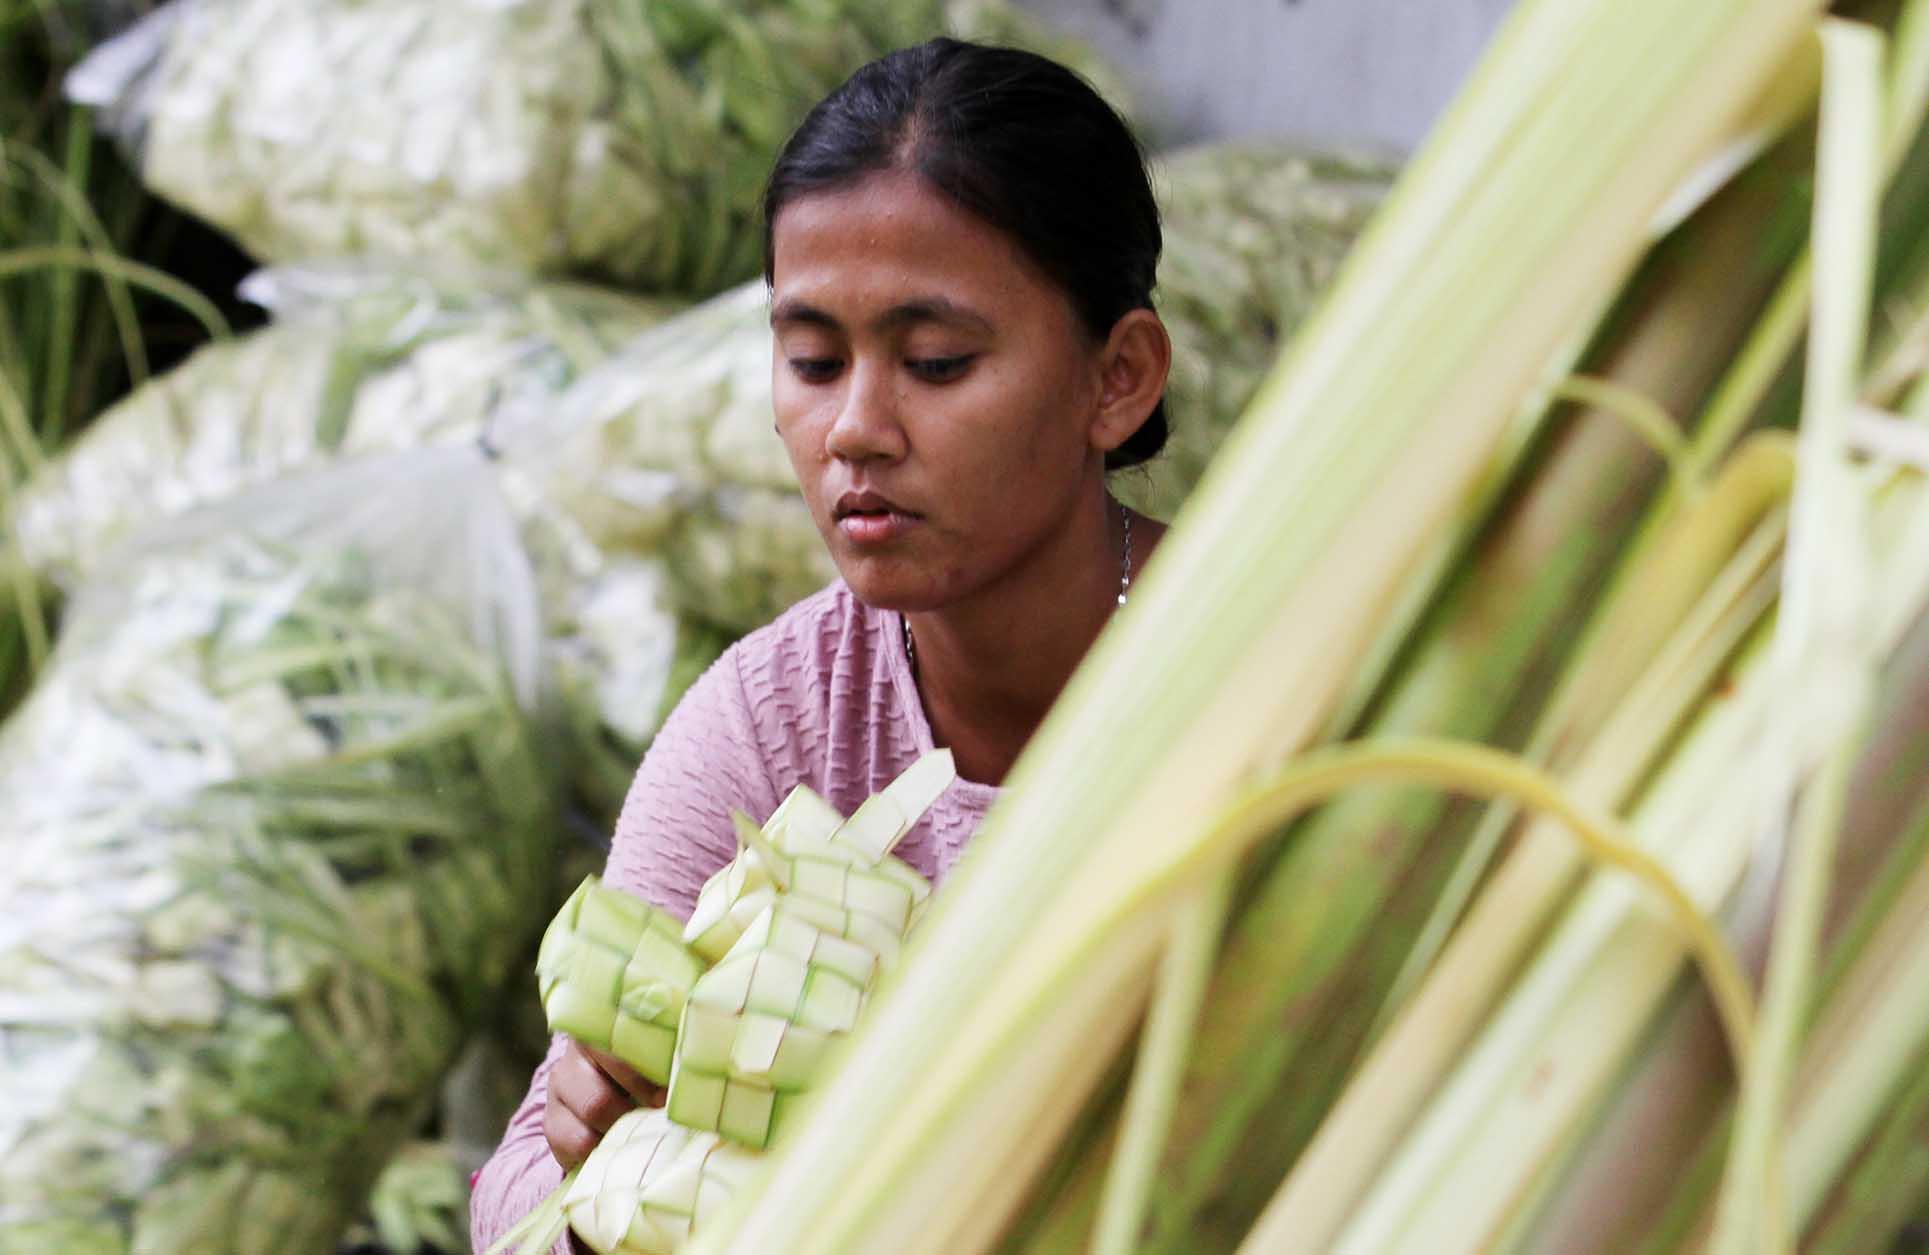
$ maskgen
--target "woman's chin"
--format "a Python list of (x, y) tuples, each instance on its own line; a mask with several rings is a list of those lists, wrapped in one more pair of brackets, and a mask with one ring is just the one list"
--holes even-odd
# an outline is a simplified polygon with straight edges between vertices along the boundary
[(853, 580), (848, 574), (843, 578), (856, 599), (871, 609), (904, 613), (912, 613), (926, 608), (917, 598), (906, 595), (905, 591), (886, 581)]
[(918, 573), (906, 570), (902, 564), (859, 559), (855, 561), (838, 558), (839, 574), (858, 601), (873, 609), (911, 613), (933, 609), (940, 601), (926, 579), (919, 578)]

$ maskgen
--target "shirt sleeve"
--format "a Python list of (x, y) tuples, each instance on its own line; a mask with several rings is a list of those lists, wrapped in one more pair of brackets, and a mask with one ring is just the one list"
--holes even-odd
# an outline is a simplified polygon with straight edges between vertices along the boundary
[[(689, 916), (701, 885), (735, 855), (731, 809), (743, 809), (761, 822), (777, 805), (753, 715), (741, 678), (739, 649), (726, 652), (687, 693), (660, 730), (635, 777), (618, 820), (604, 876), (605, 883), (630, 891), (683, 919)], [(564, 1176), (542, 1132), (548, 1077), (566, 1039), (557, 1036), (494, 1153), (477, 1175), (471, 1191), (472, 1248), (482, 1252), (545, 1199)], [(571, 1250), (567, 1236), (554, 1250), (565, 1255)]]
[(778, 805), (768, 759), (742, 677), (742, 650), (732, 648), (691, 688), (660, 731), (633, 783), (618, 818), (604, 880), (687, 920), (703, 884), (736, 855), (736, 840), (730, 812), (740, 809), (761, 823)]
[[(501, 1143), (472, 1181), (470, 1205), (471, 1249), (481, 1253), (543, 1203), (562, 1182), (563, 1169), (550, 1150), (543, 1129), (548, 1077), (567, 1039), (556, 1034), (545, 1059), (536, 1068), (529, 1091), (510, 1120)], [(576, 1248), (567, 1232), (553, 1247), (552, 1255), (575, 1255)]]

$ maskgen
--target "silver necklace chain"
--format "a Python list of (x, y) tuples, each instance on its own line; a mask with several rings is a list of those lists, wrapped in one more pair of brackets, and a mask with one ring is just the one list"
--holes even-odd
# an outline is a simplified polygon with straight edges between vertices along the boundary
[[(1119, 508), (1122, 521), (1123, 540), (1117, 606), (1122, 607), (1126, 605), (1132, 572), (1132, 536), (1130, 511), (1121, 504)], [(907, 616), (900, 615), (904, 647), (907, 661), (914, 675), (916, 671), (915, 646)]]

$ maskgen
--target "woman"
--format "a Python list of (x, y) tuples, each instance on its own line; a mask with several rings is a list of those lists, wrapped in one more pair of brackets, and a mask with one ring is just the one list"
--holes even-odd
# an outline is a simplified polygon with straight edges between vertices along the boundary
[[(1157, 211), (1137, 144), (1120, 118), (1074, 74), (1031, 54), (939, 39), (867, 65), (810, 113), (779, 156), (765, 193), (765, 277), (771, 289), (775, 423), (842, 579), (737, 644), (691, 689), (653, 743), (619, 820), (605, 879), (686, 917), (704, 880), (735, 854), (730, 808), (766, 817), (794, 784), (807, 783), (847, 814), (934, 745), (952, 749), (960, 777), (895, 852), (936, 882), (962, 851), (1013, 762), (1116, 607), (1164, 529), (1109, 497), (1105, 473), (1153, 457), (1167, 436), (1162, 398), (1171, 346), (1150, 299), (1161, 242)], [(472, 1209), (478, 1250), (537, 1204), (627, 1108), (661, 1097), (619, 1061), (559, 1038), (477, 1184)]]

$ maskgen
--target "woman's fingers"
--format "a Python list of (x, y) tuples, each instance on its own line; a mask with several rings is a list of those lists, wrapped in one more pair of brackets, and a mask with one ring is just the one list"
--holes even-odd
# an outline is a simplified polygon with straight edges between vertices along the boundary
[(585, 1161), (600, 1141), (603, 1133), (591, 1128), (559, 1101), (553, 1090), (544, 1111), (544, 1134), (553, 1155), (566, 1172)]
[(579, 1047), (586, 1058), (638, 1105), (658, 1106), (663, 1105), (665, 1090), (613, 1055), (586, 1047)]
[(564, 1106), (584, 1124), (599, 1134), (606, 1131), (619, 1118), (636, 1105), (636, 1100), (604, 1066), (606, 1058), (573, 1042), (558, 1063), (551, 1079), (552, 1092), (560, 1097)]
[(662, 1106), (666, 1091), (614, 1056), (591, 1049), (571, 1040), (550, 1073), (544, 1116), (544, 1133), (554, 1155), (566, 1170), (585, 1160), (616, 1120), (639, 1105)]

